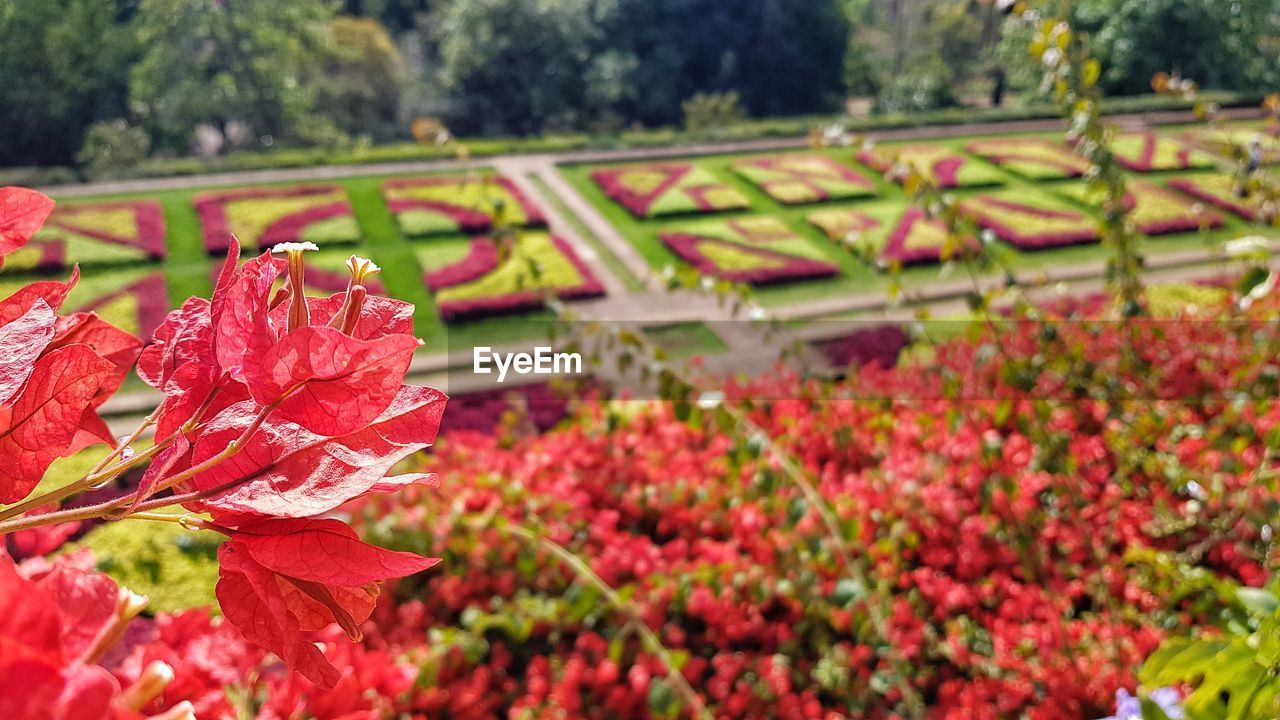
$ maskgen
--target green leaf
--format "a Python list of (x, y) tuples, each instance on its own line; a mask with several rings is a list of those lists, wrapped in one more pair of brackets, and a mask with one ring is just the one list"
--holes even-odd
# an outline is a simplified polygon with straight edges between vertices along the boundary
[(1263, 588), (1241, 587), (1236, 590), (1236, 599), (1252, 614), (1260, 616), (1270, 615), (1280, 608), (1280, 600), (1271, 592)]

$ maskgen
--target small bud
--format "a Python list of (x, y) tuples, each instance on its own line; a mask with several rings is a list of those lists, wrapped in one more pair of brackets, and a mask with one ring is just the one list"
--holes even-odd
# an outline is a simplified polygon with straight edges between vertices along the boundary
[(345, 334), (351, 335), (358, 323), (367, 294), (365, 284), (368, 277), (380, 272), (380, 268), (370, 260), (352, 255), (347, 262), (347, 266), (351, 274), (343, 305), (335, 314), (330, 323), (330, 327), (338, 329)]

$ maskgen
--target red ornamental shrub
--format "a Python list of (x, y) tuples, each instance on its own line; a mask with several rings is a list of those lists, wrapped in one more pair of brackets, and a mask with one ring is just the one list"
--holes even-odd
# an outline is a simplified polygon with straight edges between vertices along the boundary
[[(365, 283), (377, 266), (353, 256), (347, 290), (325, 298), (306, 298), (303, 255), (309, 244), (278, 246), (286, 260), (264, 254), (238, 266), (238, 244), (233, 243), (211, 299), (192, 298), (167, 317), (149, 347), (89, 312), (61, 318), (54, 314), (75, 281), (33, 283), (0, 302), (0, 500), (12, 504), (29, 496), (52, 461), (96, 442), (116, 443), (96, 412), (137, 360), (139, 376), (164, 394), (164, 401), (140, 431), (154, 426), (154, 446), (137, 454), (121, 445), (87, 476), (64, 489), (32, 498), (0, 514), (0, 534), (30, 531), (91, 518), (175, 520), (149, 511), (177, 504), (210, 517), (183, 521), (228, 535), (220, 550), (219, 603), (228, 622), (317, 685), (334, 688), (342, 678), (310, 636), (336, 623), (354, 640), (372, 610), (380, 581), (428, 569), (438, 561), (366, 545), (339, 521), (309, 519), (367, 493), (391, 492), (410, 484), (435, 482), (428, 473), (385, 477), (395, 463), (433, 443), (447, 398), (436, 390), (402, 384), (418, 341), (412, 335), (412, 305), (368, 295)], [(41, 688), (40, 702), (91, 690), (113, 712), (130, 704), (93, 669), (80, 651), (49, 652), (48, 637), (30, 638), (29, 622), (14, 622), (0, 630), (0, 647), (21, 649), (3, 653), (6, 683)], [(49, 199), (21, 188), (0, 189), (0, 256), (21, 249), (53, 207)], [(137, 491), (92, 505), (58, 510), (61, 499), (103, 484), (150, 459)], [(0, 558), (0, 605), (27, 594), (11, 560)], [(60, 565), (50, 577), (66, 578), (72, 589), (48, 592), (79, 595), (79, 586), (104, 581)], [(52, 530), (24, 538), (33, 549), (51, 548), (66, 535)], [(54, 703), (44, 715), (0, 712), (0, 717), (69, 717)], [(91, 710), (74, 717), (132, 717)], [(45, 623), (52, 628), (78, 624), (54, 617)], [(112, 638), (89, 635), (105, 651)], [(77, 604), (65, 613), (89, 612)]]

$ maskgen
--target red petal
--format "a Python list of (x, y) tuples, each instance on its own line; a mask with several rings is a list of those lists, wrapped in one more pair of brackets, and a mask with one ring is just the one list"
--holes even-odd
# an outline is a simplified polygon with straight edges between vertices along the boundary
[(222, 370), (240, 378), (247, 353), (260, 357), (276, 338), (276, 331), (269, 317), (268, 304), (273, 283), (285, 266), (285, 261), (272, 258), (267, 252), (246, 262), (241, 270), (229, 281), (225, 268), (211, 306), (216, 355)]
[[(0, 327), (0, 405), (7, 405), (15, 398), (31, 374), (36, 361), (54, 338), (57, 319), (52, 309), (42, 300), (37, 299), (34, 305), (18, 319)], [(0, 427), (7, 425), (8, 412), (0, 408)]]
[(153, 343), (144, 350), (138, 360), (138, 374), (147, 384), (166, 392), (169, 381), (180, 368), (190, 364), (198, 365), (211, 382), (216, 371), (214, 364), (209, 361), (213, 354), (213, 328), (211, 320), (211, 303), (203, 298), (191, 297), (181, 307), (171, 312), (154, 334)]
[(53, 594), (47, 586), (41, 586), (20, 576), (12, 559), (0, 554), (0, 637), (55, 656), (60, 652), (61, 623), (56, 614), (48, 611), (54, 604)]
[(22, 499), (35, 487), (52, 461), (66, 452), (74, 437), (84, 412), (92, 404), (99, 389), (116, 369), (109, 361), (99, 357), (87, 346), (74, 345), (47, 353), (36, 364), (25, 387), (12, 406), (6, 429), (0, 432), (0, 456), (6, 460), (0, 466), (0, 502), (12, 503)]
[(61, 306), (68, 294), (76, 284), (79, 278), (79, 269), (77, 265), (66, 282), (50, 281), (43, 281), (30, 283), (0, 302), (0, 327), (27, 313), (37, 300), (42, 299), (56, 312)]
[(103, 320), (95, 313), (78, 313), (72, 316), (59, 319), (55, 338), (49, 347), (53, 349), (79, 344), (90, 347), (96, 354), (112, 363), (116, 369), (101, 385), (94, 399), (82, 417), (79, 436), (73, 443), (72, 450), (77, 451), (97, 442), (103, 442), (114, 446), (114, 437), (103, 421), (97, 415), (96, 411), (120, 386), (138, 358), (142, 348), (142, 341), (135, 336)]
[(357, 587), (389, 578), (399, 578), (425, 570), (439, 563), (439, 559), (426, 558), (410, 553), (390, 551), (362, 542), (351, 528), (337, 520), (267, 520), (238, 529), (232, 542), (243, 547), (254, 561), (273, 572), (330, 586)]
[(280, 581), (273, 573), (254, 562), (244, 549), (229, 541), (219, 548), (220, 577), (216, 587), (216, 596), (226, 619), (249, 640), (276, 654), (289, 667), (320, 686), (330, 688), (337, 684), (341, 674), (325, 658), (315, 644), (302, 637), (299, 620), (293, 613), (280, 588)]
[(276, 412), (278, 417), (297, 423), (310, 431), (324, 435), (339, 435), (354, 432), (380, 415), (395, 397), (419, 343), (411, 335), (392, 335), (369, 341), (357, 340), (331, 328), (311, 326), (295, 330), (245, 366), (245, 379), (255, 400), (264, 405), (271, 404), (293, 388), (300, 388), (280, 404)]
[(12, 253), (26, 244), (32, 235), (37, 232), (54, 209), (54, 201), (41, 193), (21, 187), (0, 187), (0, 258)]
[[(266, 422), (239, 453), (193, 479), (196, 487), (204, 491), (227, 486), (231, 489), (206, 501), (207, 506), (215, 510), (285, 517), (305, 517), (327, 512), (385, 482), (384, 476), (402, 459), (429, 446), (434, 441), (447, 398), (432, 388), (404, 386), (390, 407), (369, 426), (351, 434), (333, 438), (321, 437), (289, 422)], [(250, 425), (259, 408), (254, 403), (243, 403), (226, 410), (204, 428), (193, 455), (193, 463), (200, 463), (219, 452)], [(252, 478), (238, 485), (237, 480)]]
[[(416, 306), (396, 299), (370, 295), (365, 298), (360, 319), (351, 334), (355, 338), (367, 340), (395, 334), (414, 334), (413, 316)], [(308, 298), (308, 307), (312, 326), (326, 326), (344, 304), (346, 294), (343, 292), (320, 298)], [(288, 305), (283, 303), (272, 312), (277, 324), (283, 324), (287, 317)]]

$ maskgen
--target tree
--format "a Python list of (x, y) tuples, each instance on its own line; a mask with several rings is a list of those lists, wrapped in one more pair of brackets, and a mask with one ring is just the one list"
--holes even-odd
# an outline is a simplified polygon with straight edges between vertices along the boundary
[(844, 58), (851, 28), (843, 3), (838, 0), (740, 0), (731, 4), (712, 0), (618, 0), (606, 34), (614, 48), (635, 58), (635, 70), (627, 78), (628, 95), (624, 99), (629, 114), (650, 125), (678, 122), (682, 102), (698, 93), (737, 91), (750, 114), (796, 114), (837, 109), (844, 95)]
[(540, 132), (547, 127), (573, 125), (589, 112), (593, 98), (591, 84), (583, 79), (595, 75), (593, 58), (604, 43), (601, 21), (612, 5), (594, 0), (469, 0), (448, 5), (436, 30), (440, 42), (441, 82), (453, 95), (456, 106), (450, 114), (450, 126), (464, 132), (512, 132), (524, 134)]
[(95, 122), (120, 118), (126, 113), (128, 69), (138, 51), (129, 26), (127, 5), (111, 0), (0, 0), (0, 99), (0, 165), (71, 164), (87, 128)]
[(340, 17), (334, 20), (330, 29), (329, 54), (317, 68), (307, 69), (307, 80), (316, 90), (316, 111), (331, 121), (344, 133), (385, 139), (393, 134), (398, 112), (403, 70), (397, 48), (384, 27), (376, 19)]
[(136, 21), (145, 53), (131, 73), (130, 100), (155, 138), (173, 148), (185, 149), (191, 129), (202, 122), (224, 127), (231, 122), (243, 122), (264, 145), (280, 141), (321, 141), (332, 135), (332, 126), (313, 114), (314, 90), (301, 81), (307, 68), (323, 61), (325, 33), (334, 16), (334, 5), (326, 0), (142, 0)]
[(1205, 87), (1225, 89), (1258, 89), (1274, 86), (1280, 79), (1280, 4), (1273, 0), (1112, 0), (1104, 10), (1105, 18), (1096, 36), (1098, 55), (1106, 69), (1103, 76), (1104, 86), (1110, 92), (1124, 94), (1149, 92), (1151, 77), (1159, 71), (1177, 72)]

